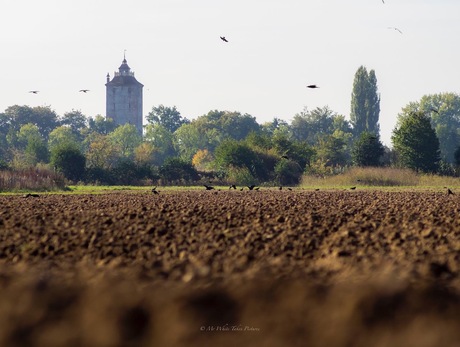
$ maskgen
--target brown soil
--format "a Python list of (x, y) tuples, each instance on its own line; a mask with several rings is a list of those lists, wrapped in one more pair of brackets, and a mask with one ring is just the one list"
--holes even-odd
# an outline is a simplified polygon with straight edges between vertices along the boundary
[(81, 195), (0, 196), (0, 346), (460, 346), (460, 198), (456, 195), (428, 192), (294, 191), (262, 190), (258, 191), (197, 191), (153, 194), (137, 193)]

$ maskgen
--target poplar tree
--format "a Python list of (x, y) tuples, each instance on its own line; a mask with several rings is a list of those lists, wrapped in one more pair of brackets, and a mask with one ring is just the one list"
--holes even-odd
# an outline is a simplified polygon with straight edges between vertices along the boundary
[(358, 137), (364, 131), (370, 132), (378, 136), (380, 131), (379, 126), (380, 100), (380, 95), (378, 94), (377, 81), (374, 69), (368, 72), (364, 66), (360, 66), (355, 74), (352, 93), (350, 118), (353, 126), (355, 136)]

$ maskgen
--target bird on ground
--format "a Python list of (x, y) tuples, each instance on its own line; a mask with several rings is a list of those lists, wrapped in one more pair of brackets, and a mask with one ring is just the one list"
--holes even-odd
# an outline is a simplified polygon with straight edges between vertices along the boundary
[(37, 94), (40, 92), (37, 90), (33, 90), (29, 91), (29, 93)]
[(393, 27), (388, 27), (388, 29), (392, 29), (397, 31), (401, 34), (403, 34), (403, 33), (399, 28)]
[(39, 195), (37, 194), (32, 193), (32, 194), (30, 193), (26, 193), (28, 194), (23, 195), (23, 198), (35, 197), (39, 197)]
[(204, 186), (206, 190), (214, 190), (214, 187), (213, 186), (203, 185)]
[(455, 194), (451, 191), (453, 190), (451, 190), (447, 187), (443, 187), (447, 189), (447, 195), (453, 195)]
[(281, 185), (279, 188), (280, 192), (283, 188)]
[(225, 42), (229, 42), (228, 41), (224, 36), (220, 36), (220, 39)]
[(253, 190), (259, 191), (259, 188), (261, 187), (257, 187)]
[(239, 190), (242, 191), (244, 190), (244, 187), (243, 187)]
[(350, 188), (351, 190), (355, 190), (356, 188), (356, 186)]
[(292, 191), (292, 188), (288, 188), (290, 187), (286, 188), (290, 191)]
[(79, 92), (87, 93), (89, 90), (90, 89), (83, 89), (79, 90)]
[(250, 185), (252, 186), (247, 186), (249, 190), (253, 190), (256, 186), (254, 185)]
[(233, 189), (236, 190), (236, 188), (237, 190), (236, 185), (232, 184), (233, 185), (230, 185), (229, 189)]
[(315, 84), (311, 84), (313, 85), (308, 85), (307, 88), (309, 88), (313, 89), (320, 88)]
[(154, 195), (158, 195), (159, 193), (159, 191), (156, 191), (157, 186), (156, 188), (156, 186), (151, 189), (153, 190), (151, 190)]
[(318, 188), (316, 188), (315, 191), (320, 191), (320, 189)]

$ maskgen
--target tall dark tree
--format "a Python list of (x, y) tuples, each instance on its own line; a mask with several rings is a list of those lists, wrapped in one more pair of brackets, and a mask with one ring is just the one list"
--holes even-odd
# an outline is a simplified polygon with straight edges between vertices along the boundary
[(156, 124), (161, 125), (165, 128), (173, 134), (181, 125), (191, 122), (185, 118), (181, 116), (180, 112), (176, 108), (176, 106), (170, 107), (166, 107), (163, 105), (159, 105), (158, 107), (153, 107), (151, 111), (146, 118), (149, 123), (156, 125)]
[(440, 148), (439, 141), (434, 130), (431, 125), (430, 117), (421, 112), (413, 112), (401, 120), (399, 126), (393, 130), (392, 140), (394, 148), (397, 153), (399, 162), (402, 166), (425, 172), (436, 172), (440, 161)]
[(366, 67), (360, 66), (355, 75), (352, 94), (350, 119), (354, 129), (355, 136), (358, 137), (364, 130), (379, 135), (380, 130), (379, 125), (380, 103), (380, 96), (378, 92), (376, 75), (374, 70), (367, 71)]

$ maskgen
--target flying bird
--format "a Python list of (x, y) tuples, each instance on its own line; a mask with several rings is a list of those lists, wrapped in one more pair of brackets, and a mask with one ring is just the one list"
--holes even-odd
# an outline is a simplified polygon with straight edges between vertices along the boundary
[(395, 27), (388, 27), (388, 29), (392, 29), (397, 31), (401, 34), (403, 34), (401, 30), (399, 28)]
[(224, 36), (220, 36), (220, 39), (225, 42), (229, 42), (228, 41)]
[(40, 92), (37, 90), (33, 90), (29, 91), (29, 93), (37, 94)]
[(253, 190), (256, 186), (254, 185), (250, 185), (252, 186), (247, 186), (249, 190)]
[(87, 93), (89, 90), (90, 89), (83, 89), (79, 90), (79, 92)]
[(313, 89), (320, 88), (315, 84), (311, 84), (313, 85), (308, 85), (307, 88), (309, 88)]
[(385, 4), (384, 0), (382, 0), (382, 3)]

